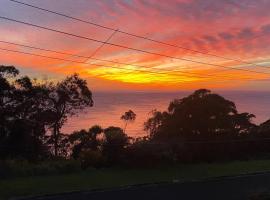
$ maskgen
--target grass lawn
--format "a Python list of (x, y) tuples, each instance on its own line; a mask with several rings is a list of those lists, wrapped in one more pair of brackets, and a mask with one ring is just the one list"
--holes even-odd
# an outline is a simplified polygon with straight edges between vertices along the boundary
[(91, 169), (73, 174), (48, 176), (25, 177), (0, 180), (0, 199), (6, 199), (14, 197), (33, 195), (48, 194), (77, 190), (86, 190), (91, 189), (115, 187), (135, 184), (156, 182), (177, 180), (182, 181), (187, 181), (196, 179), (207, 178), (230, 175), (235, 175), (243, 173), (251, 173), (253, 172), (270, 170), (270, 160), (255, 160), (251, 161), (240, 161), (227, 163), (211, 164), (204, 164), (182, 165), (152, 169), (121, 169), (117, 168), (103, 169), (96, 169), (98, 170)]

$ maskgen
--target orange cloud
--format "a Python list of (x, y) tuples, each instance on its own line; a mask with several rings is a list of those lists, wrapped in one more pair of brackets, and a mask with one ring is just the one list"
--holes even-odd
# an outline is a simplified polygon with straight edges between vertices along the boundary
[[(38, 76), (38, 72), (61, 78), (66, 75), (77, 72), (87, 79), (94, 89), (105, 90), (109, 84), (113, 89), (158, 89), (162, 90), (191, 89), (200, 87), (219, 88), (250, 88), (250, 85), (267, 89), (265, 85), (270, 76), (269, 53), (270, 48), (267, 44), (270, 40), (267, 36), (270, 31), (270, 15), (267, 8), (270, 4), (269, 2), (260, 0), (256, 1), (242, 0), (235, 3), (228, 1), (190, 0), (174, 0), (167, 2), (150, 0), (112, 1), (96, 1), (89, 3), (79, 0), (75, 6), (72, 0), (59, 0), (54, 5), (38, 0), (34, 3), (50, 9), (57, 10), (81, 18), (128, 32), (162, 41), (168, 43), (189, 48), (195, 50), (190, 51), (129, 36), (118, 32), (109, 42), (134, 48), (178, 58), (176, 59), (129, 50), (119, 47), (113, 47), (105, 44), (93, 57), (126, 64), (117, 64), (109, 62), (88, 60), (89, 65), (74, 62), (62, 61), (8, 52), (1, 51), (1, 64), (13, 64), (33, 75)], [(89, 57), (101, 44), (96, 42), (84, 40), (14, 23), (1, 21), (0, 40), (15, 42)], [(11, 3), (0, 3), (5, 5), (1, 6), (0, 10), (9, 17), (65, 31), (99, 40), (104, 41), (111, 35), (112, 31), (81, 23), (28, 8), (22, 8)], [(28, 49), (0, 43), (0, 48), (5, 48), (82, 62), (86, 59), (76, 57)], [(226, 69), (221, 67), (198, 63), (195, 62), (211, 63), (211, 64), (262, 72), (263, 74)], [(256, 65), (234, 61), (239, 59), (252, 63), (258, 63)], [(204, 55), (195, 51), (205, 52)], [(231, 58), (235, 60), (229, 60), (223, 58)]]

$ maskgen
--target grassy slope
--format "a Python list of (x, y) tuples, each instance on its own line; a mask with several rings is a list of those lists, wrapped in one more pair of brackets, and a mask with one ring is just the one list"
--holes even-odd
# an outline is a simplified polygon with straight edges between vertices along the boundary
[(170, 181), (176, 179), (182, 181), (186, 181), (196, 179), (230, 175), (235, 175), (243, 173), (248, 173), (252, 172), (270, 170), (270, 160), (257, 160), (253, 161), (241, 161), (218, 164), (208, 164), (180, 165), (172, 167), (165, 167), (157, 169), (111, 169), (89, 170), (79, 173), (66, 175), (52, 176), (46, 176), (23, 178), (19, 178), (4, 180), (0, 181), (0, 199), (6, 199), (10, 197), (14, 197), (28, 195), (34, 195), (55, 193), (76, 190), (83, 190), (101, 188), (114, 187), (135, 184), (156, 182), (165, 181)]

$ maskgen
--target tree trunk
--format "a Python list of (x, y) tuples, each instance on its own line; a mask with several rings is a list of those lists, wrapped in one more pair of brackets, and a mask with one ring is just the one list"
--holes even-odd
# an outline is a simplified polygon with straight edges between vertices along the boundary
[(128, 122), (126, 122), (124, 128), (123, 132), (125, 133)]
[(55, 124), (54, 127), (53, 131), (54, 145), (54, 154), (57, 158), (58, 154), (58, 143), (59, 129), (57, 124)]

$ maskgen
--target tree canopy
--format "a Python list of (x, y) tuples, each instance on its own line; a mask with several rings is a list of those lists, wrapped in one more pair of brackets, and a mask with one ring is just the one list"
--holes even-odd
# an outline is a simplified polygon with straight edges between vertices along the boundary
[(124, 132), (125, 132), (128, 122), (134, 122), (136, 118), (136, 114), (131, 110), (130, 110), (126, 112), (120, 117), (122, 118), (119, 118), (125, 122), (125, 123), (124, 130), (123, 128)]
[(51, 127), (53, 134), (54, 152), (56, 156), (58, 153), (58, 138), (60, 134), (60, 130), (63, 125), (66, 121), (68, 117), (74, 115), (80, 110), (84, 109), (86, 107), (92, 107), (93, 105), (92, 94), (87, 85), (86, 81), (80, 78), (77, 73), (73, 75), (68, 77), (55, 85), (51, 84), (48, 85), (48, 113), (48, 117), (51, 121)]
[[(74, 115), (78, 111), (83, 109), (88, 106), (90, 107), (93, 105), (92, 94), (87, 85), (86, 81), (82, 79), (76, 74), (72, 75), (57, 83), (47, 82), (43, 82), (39, 83), (26, 76), (19, 76), (19, 70), (12, 66), (0, 66), (0, 148), (2, 149), (1, 154), (6, 157), (25, 154), (38, 157), (49, 153), (49, 146), (51, 141), (54, 145), (54, 149), (55, 155), (57, 155), (58, 139), (60, 136), (60, 129), (66, 121), (68, 116)], [(51, 129), (52, 131), (52, 136), (47, 135)]]
[(234, 103), (217, 94), (213, 93), (209, 90), (201, 89), (186, 97), (179, 99), (175, 99), (169, 104), (168, 111), (163, 112), (155, 111), (154, 110), (153, 115), (145, 124), (145, 129), (150, 132), (151, 137), (156, 138), (165, 138), (169, 139), (178, 138), (207, 138), (221, 135), (236, 134), (244, 134), (255, 125), (250, 120), (255, 116), (248, 113), (238, 113), (238, 112)]
[(158, 162), (195, 162), (249, 158), (251, 156), (263, 155), (270, 152), (269, 140), (270, 128), (270, 119), (258, 126), (252, 123), (254, 115), (246, 112), (240, 113), (233, 102), (217, 94), (205, 89), (198, 90), (186, 97), (173, 100), (166, 111), (153, 110), (152, 115), (145, 123), (145, 128), (150, 135), (134, 139), (129, 137), (125, 130), (128, 123), (136, 120), (136, 114), (130, 109), (120, 117), (125, 123), (124, 129), (112, 126), (104, 129), (96, 124), (87, 130), (76, 131), (70, 134), (61, 134), (61, 129), (69, 117), (81, 112), (84, 108), (93, 106), (92, 94), (85, 81), (76, 74), (69, 76), (58, 82), (39, 82), (26, 76), (21, 76), (16, 68), (12, 66), (0, 66), (0, 159), (24, 158), (33, 161), (52, 158), (61, 158), (79, 160), (82, 168), (91, 167), (100, 167), (119, 164), (135, 166), (140, 165), (154, 166)]

